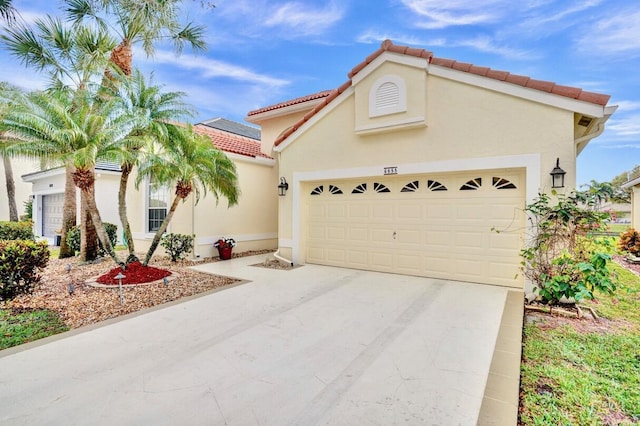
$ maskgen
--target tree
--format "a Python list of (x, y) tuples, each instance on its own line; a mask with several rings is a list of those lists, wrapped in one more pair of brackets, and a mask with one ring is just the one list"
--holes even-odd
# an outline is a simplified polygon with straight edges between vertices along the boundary
[(12, 24), (15, 20), (16, 11), (12, 4), (12, 0), (0, 0), (0, 18), (5, 21)]
[(92, 20), (102, 28), (111, 28), (120, 42), (111, 53), (110, 60), (126, 75), (132, 75), (132, 46), (140, 42), (144, 50), (148, 56), (152, 56), (155, 50), (154, 43), (165, 40), (172, 41), (177, 53), (181, 53), (186, 43), (196, 50), (204, 50), (206, 46), (204, 39), (204, 27), (196, 25), (191, 22), (182, 25), (179, 20), (181, 11), (180, 6), (182, 2), (178, 0), (141, 0), (137, 1), (123, 0), (65, 0), (65, 10), (70, 21), (80, 24), (86, 20)]
[(217, 202), (221, 196), (227, 199), (229, 207), (237, 204), (239, 191), (235, 165), (224, 153), (213, 146), (210, 139), (194, 133), (190, 127), (182, 127), (169, 124), (166, 138), (151, 151), (145, 153), (139, 165), (136, 185), (139, 185), (142, 180), (151, 176), (161, 184), (175, 184), (175, 196), (165, 218), (156, 233), (149, 249), (146, 254), (143, 264), (147, 265), (167, 228), (180, 201), (184, 201), (191, 195), (195, 196), (195, 204), (199, 202), (201, 196), (211, 191)]
[(148, 83), (140, 72), (134, 72), (131, 78), (124, 81), (120, 88), (120, 96), (127, 101), (130, 108), (144, 117), (144, 123), (141, 127), (134, 130), (126, 145), (121, 145), (119, 151), (119, 159), (121, 166), (121, 175), (118, 198), (119, 214), (128, 248), (129, 253), (127, 263), (137, 261), (133, 237), (127, 216), (126, 195), (128, 182), (130, 175), (137, 163), (140, 153), (144, 148), (157, 142), (166, 139), (168, 132), (167, 127), (168, 123), (176, 121), (183, 117), (192, 116), (192, 109), (182, 101), (183, 93), (179, 92), (162, 92), (162, 86), (154, 85), (151, 78)]
[[(176, 53), (181, 53), (185, 44), (189, 44), (195, 50), (204, 50), (206, 46), (203, 36), (205, 28), (189, 22), (184, 25), (179, 22), (181, 1), (177, 0), (156, 1), (152, 0), (143, 0), (136, 2), (125, 0), (65, 0), (65, 9), (69, 20), (77, 24), (88, 20), (97, 24), (100, 28), (113, 30), (113, 35), (121, 41), (111, 52), (110, 62), (126, 76), (132, 75), (133, 45), (140, 43), (148, 56), (152, 56), (155, 51), (154, 43), (166, 40), (172, 40)], [(123, 156), (122, 167), (122, 176), (119, 193), (119, 213), (129, 250), (128, 263), (137, 259), (126, 207), (126, 189), (129, 175), (135, 163), (135, 155), (138, 149), (132, 149), (130, 156)], [(153, 111), (149, 109), (152, 124), (145, 131), (148, 135), (162, 128), (162, 120), (179, 118), (182, 113), (172, 116), (163, 111), (155, 117)], [(151, 107), (166, 107), (161, 105), (149, 106), (150, 97), (140, 96), (136, 101), (144, 101), (147, 105), (139, 105), (144, 108)], [(105, 73), (105, 87), (113, 82), (113, 76), (108, 68)], [(140, 78), (134, 78), (133, 87), (138, 86), (142, 91), (147, 90), (138, 84)], [(160, 101), (166, 103), (175, 101), (166, 98)]]
[[(0, 156), (2, 157), (3, 165), (5, 176), (5, 181), (8, 201), (9, 213), (9, 221), (19, 221), (15, 196), (15, 181), (14, 181), (12, 165), (10, 157), (3, 152)], [(5, 83), (0, 83), (0, 120), (7, 110), (11, 108), (11, 103), (14, 96), (18, 91), (16, 87), (11, 87)], [(7, 139), (0, 126), (0, 143), (5, 143)]]
[[(47, 73), (50, 79), (49, 87), (55, 89), (68, 89), (72, 90), (85, 88), (100, 76), (109, 65), (108, 57), (116, 42), (107, 31), (80, 24), (70, 28), (59, 19), (48, 17), (36, 19), (32, 28), (22, 23), (8, 28), (0, 38), (10, 52), (21, 60), (24, 65)], [(69, 162), (64, 165), (66, 174), (61, 244), (59, 258), (71, 257), (75, 255), (74, 251), (67, 243), (67, 233), (76, 223), (76, 190), (73, 181), (74, 166)], [(81, 225), (86, 231), (82, 233), (81, 258), (92, 259), (97, 256), (97, 246), (92, 224), (86, 223), (86, 215), (82, 209)]]
[(117, 146), (125, 143), (132, 131), (140, 125), (140, 118), (129, 110), (120, 97), (114, 96), (106, 101), (97, 97), (97, 87), (74, 91), (57, 89), (44, 92), (35, 92), (22, 97), (15, 108), (11, 109), (4, 117), (4, 125), (17, 141), (8, 146), (9, 151), (32, 157), (49, 159), (66, 164), (72, 164), (75, 170), (72, 174), (73, 182), (84, 196), (83, 202), (97, 232), (98, 238), (106, 251), (116, 263), (121, 264), (114, 251), (104, 227), (95, 200), (95, 164), (98, 159), (115, 159), (117, 154), (114, 152)]

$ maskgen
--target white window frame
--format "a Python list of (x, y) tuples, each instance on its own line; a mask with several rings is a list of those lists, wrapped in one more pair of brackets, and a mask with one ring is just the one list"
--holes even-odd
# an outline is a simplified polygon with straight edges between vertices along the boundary
[[(158, 207), (152, 207), (150, 202), (151, 192), (152, 178), (148, 176), (145, 180), (144, 203), (144, 230), (145, 234), (155, 234), (156, 231), (150, 229), (150, 210)], [(171, 195), (170, 186), (166, 185), (162, 188), (166, 195), (166, 203), (165, 218), (170, 208), (171, 202)]]

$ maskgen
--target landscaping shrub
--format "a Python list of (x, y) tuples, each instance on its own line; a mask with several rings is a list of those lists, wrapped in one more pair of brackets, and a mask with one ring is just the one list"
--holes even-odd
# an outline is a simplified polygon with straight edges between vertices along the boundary
[[(81, 236), (81, 232), (79, 226), (73, 226), (67, 233), (67, 243), (74, 252), (80, 252)], [(105, 222), (104, 226), (112, 246), (115, 247), (117, 243), (117, 225)], [(99, 254), (103, 256), (106, 255), (101, 243), (98, 240), (99, 244)]]
[(35, 237), (33, 231), (33, 223), (30, 221), (12, 222), (8, 222), (2, 221), (0, 224), (0, 240), (30, 240), (35, 241)]
[(24, 240), (2, 240), (0, 243), (0, 300), (8, 300), (13, 298), (20, 294), (31, 293), (36, 285), (40, 280), (39, 271), (47, 265), (49, 258), (49, 250), (48, 245), (45, 241), (39, 242)]
[(68, 230), (66, 235), (67, 243), (71, 249), (75, 252), (80, 252), (80, 244), (81, 240), (80, 231), (80, 226), (74, 226)]
[(622, 252), (631, 254), (634, 256), (640, 256), (640, 234), (633, 228), (631, 228), (626, 231), (621, 233), (618, 245), (619, 248)]
[(580, 301), (582, 299), (593, 299), (595, 290), (611, 295), (616, 289), (615, 278), (606, 264), (611, 258), (591, 234), (606, 229), (606, 221), (610, 214), (598, 210), (597, 194), (585, 192), (573, 192), (568, 195), (557, 195), (557, 202), (553, 205), (550, 195), (540, 193), (536, 200), (525, 208), (533, 230), (529, 244), (520, 253), (523, 259), (521, 264), (524, 275), (532, 281), (535, 290), (545, 303), (556, 303), (564, 298)]
[(193, 249), (194, 235), (177, 234), (169, 233), (162, 237), (160, 244), (170, 256), (172, 262), (175, 262), (183, 257)]

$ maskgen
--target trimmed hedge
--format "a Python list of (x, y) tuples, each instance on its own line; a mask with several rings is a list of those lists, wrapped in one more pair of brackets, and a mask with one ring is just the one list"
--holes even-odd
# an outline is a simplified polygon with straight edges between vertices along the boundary
[(35, 241), (35, 236), (33, 232), (33, 223), (30, 221), (13, 222), (5, 221), (0, 221), (0, 240), (30, 240)]
[(31, 293), (40, 280), (39, 271), (47, 265), (50, 255), (48, 245), (45, 241), (39, 242), (24, 240), (0, 240), (0, 300), (9, 300), (21, 294), (27, 294)]

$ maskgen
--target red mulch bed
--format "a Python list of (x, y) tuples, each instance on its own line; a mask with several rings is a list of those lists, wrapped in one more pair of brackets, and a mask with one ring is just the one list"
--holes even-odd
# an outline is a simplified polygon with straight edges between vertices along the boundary
[(113, 268), (107, 273), (99, 277), (96, 281), (101, 284), (112, 285), (119, 285), (119, 280), (115, 278), (121, 273), (126, 277), (122, 279), (122, 285), (131, 285), (148, 283), (162, 279), (171, 275), (171, 271), (148, 266), (144, 266), (139, 262), (132, 262), (126, 266), (124, 271), (119, 267)]

